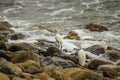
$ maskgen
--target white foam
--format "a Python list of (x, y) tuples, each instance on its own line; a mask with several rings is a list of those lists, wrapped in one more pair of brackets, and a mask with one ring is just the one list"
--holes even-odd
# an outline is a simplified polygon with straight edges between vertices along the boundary
[(69, 55), (73, 53), (74, 53), (75, 49), (78, 49), (78, 47), (72, 43), (69, 42), (65, 40), (63, 40), (62, 43), (62, 50), (65, 50), (63, 49), (67, 50), (67, 53), (64, 53)]
[(52, 12), (54, 13), (49, 14), (52, 16), (58, 15), (62, 13), (62, 12), (66, 12), (70, 11), (71, 12), (75, 12), (74, 8), (73, 7), (71, 8), (62, 9)]
[(16, 8), (9, 8), (5, 10), (4, 9), (3, 13), (8, 14), (16, 14), (17, 13)]

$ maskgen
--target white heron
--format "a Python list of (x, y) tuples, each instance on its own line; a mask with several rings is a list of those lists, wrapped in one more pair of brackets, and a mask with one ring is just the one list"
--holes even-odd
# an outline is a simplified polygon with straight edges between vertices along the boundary
[(56, 42), (57, 42), (59, 46), (59, 50), (62, 49), (62, 36), (61, 35), (57, 33), (55, 36)]
[(85, 64), (86, 58), (86, 54), (84, 50), (83, 50), (81, 46), (80, 49), (78, 53), (79, 64), (82, 66), (86, 65)]

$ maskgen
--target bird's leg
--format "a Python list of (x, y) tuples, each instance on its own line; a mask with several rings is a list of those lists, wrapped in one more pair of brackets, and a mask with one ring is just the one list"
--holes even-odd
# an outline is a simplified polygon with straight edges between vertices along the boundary
[(59, 44), (59, 50), (62, 50), (62, 44)]

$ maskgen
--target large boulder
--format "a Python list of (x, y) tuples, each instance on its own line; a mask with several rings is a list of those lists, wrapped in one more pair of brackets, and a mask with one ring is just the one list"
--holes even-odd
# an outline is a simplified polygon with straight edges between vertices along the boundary
[(96, 55), (103, 54), (105, 53), (105, 47), (104, 47), (101, 45), (93, 45), (95, 46), (91, 46), (85, 49), (87, 51), (92, 53)]
[(12, 51), (13, 52), (24, 50), (25, 51), (30, 51), (37, 50), (37, 48), (36, 48), (30, 44), (26, 43), (12, 43), (8, 45), (8, 50)]
[(19, 67), (8, 61), (2, 58), (0, 58), (0, 68), (1, 66), (0, 72), (1, 72), (8, 74), (15, 75), (19, 75), (23, 72), (22, 71)]
[(8, 76), (5, 74), (1, 72), (0, 73), (0, 80), (10, 80)]
[(16, 55), (10, 60), (14, 63), (19, 63), (29, 60), (33, 60), (37, 62), (39, 61), (39, 55), (37, 53), (30, 51), (19, 51), (15, 53)]
[(40, 72), (41, 67), (39, 66), (41, 65), (36, 62), (32, 60), (28, 60), (26, 61), (21, 63), (17, 63), (16, 65), (21, 68), (23, 72), (33, 73), (37, 73)]
[(109, 64), (113, 64), (110, 62), (101, 60), (95, 59), (96, 60), (92, 60), (88, 65), (88, 68), (91, 69), (96, 70), (100, 65)]
[(68, 35), (63, 38), (66, 39), (71, 39), (80, 40), (80, 37), (76, 32), (72, 31), (71, 31), (67, 34)]
[(108, 29), (104, 26), (92, 23), (90, 23), (86, 25), (86, 29), (90, 29), (88, 30), (93, 31), (99, 32), (108, 31)]
[(105, 78), (106, 77), (115, 78), (120, 77), (120, 66), (113, 65), (109, 64), (105, 65), (102, 65), (98, 67), (98, 70), (102, 71), (102, 72)]

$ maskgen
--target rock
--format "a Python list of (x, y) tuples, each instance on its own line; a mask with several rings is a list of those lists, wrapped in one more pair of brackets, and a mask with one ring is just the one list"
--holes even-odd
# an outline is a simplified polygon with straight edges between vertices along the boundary
[(21, 73), (21, 77), (27, 79), (25, 80), (30, 80), (35, 76), (29, 73), (23, 73), (25, 72)]
[(104, 68), (109, 68), (114, 70), (115, 71), (120, 72), (120, 66), (115, 65), (111, 64), (104, 64), (106, 65), (101, 65), (97, 68), (99, 69)]
[(105, 47), (104, 47), (101, 45), (96, 45), (89, 47), (84, 50), (92, 53), (96, 55), (103, 54), (105, 53)]
[(40, 50), (38, 51), (41, 56), (42, 53), (42, 55), (46, 57), (47, 56), (51, 56), (52, 58), (55, 54), (56, 53), (60, 54), (58, 52), (60, 51), (55, 47), (49, 47), (46, 51), (45, 53), (45, 51), (43, 52)]
[(27, 68), (27, 72), (33, 74), (40, 72), (40, 68), (38, 68), (35, 66), (32, 65)]
[(51, 59), (55, 62), (56, 66), (61, 66), (63, 68), (68, 68), (77, 66), (75, 63), (70, 60), (63, 59), (59, 57), (54, 57)]
[(8, 50), (12, 51), (12, 52), (24, 50), (25, 51), (31, 51), (36, 50), (38, 49), (34, 47), (30, 44), (26, 43), (12, 43), (10, 44), (9, 45)]
[(52, 78), (47, 74), (43, 72), (44, 73), (41, 73), (37, 74), (38, 78), (41, 80), (55, 80)]
[(10, 35), (10, 39), (13, 40), (24, 39), (25, 37), (26, 36), (21, 33), (14, 33)]
[[(94, 80), (94, 75), (92, 71), (88, 70), (82, 70), (84, 71), (77, 72), (75, 76), (75, 72), (74, 74), (71, 74), (72, 79), (75, 80)], [(86, 78), (86, 76), (87, 76), (87, 77)]]
[(79, 35), (75, 32), (73, 31), (71, 31), (67, 34), (68, 35), (63, 38), (66, 39), (71, 39), (80, 40), (80, 39)]
[(0, 73), (0, 80), (10, 80), (8, 76), (5, 74), (1, 72)]
[(65, 74), (61, 71), (57, 70), (56, 70), (52, 72), (51, 77), (55, 79), (56, 80), (66, 80), (63, 78), (67, 75)]
[(23, 78), (18, 77), (13, 77), (13, 79), (11, 80), (28, 80)]
[(100, 80), (111, 80), (111, 79), (107, 77), (103, 77), (103, 78), (98, 79)]
[(0, 51), (2, 49), (3, 50), (7, 50), (7, 47), (5, 43), (6, 42), (0, 41)]
[(48, 73), (46, 74), (51, 75), (51, 73), (54, 69), (50, 66), (46, 66), (41, 69), (42, 71), (42, 72)]
[(7, 74), (20, 75), (22, 72), (22, 70), (18, 67), (12, 63), (8, 61), (4, 60), (6, 59), (0, 58), (0, 64), (1, 68), (0, 71)]
[(8, 22), (6, 21), (2, 21), (1, 20), (0, 25), (3, 25), (9, 28), (13, 26)]
[(113, 64), (110, 62), (105, 61), (94, 59), (96, 60), (92, 60), (88, 65), (88, 68), (91, 69), (96, 70), (100, 65), (109, 64)]
[(86, 25), (86, 29), (90, 29), (88, 30), (93, 31), (99, 32), (108, 31), (108, 29), (104, 26), (92, 23), (90, 23)]
[(8, 34), (14, 32), (14, 31), (10, 29), (11, 25), (7, 22), (0, 22), (0, 33), (4, 34)]
[(41, 68), (39, 63), (36, 62), (32, 60), (28, 60), (26, 61), (21, 63), (17, 63), (16, 65), (21, 68), (23, 72), (35, 73), (39, 72)]
[(110, 47), (107, 47), (106, 51), (105, 52), (104, 56), (111, 60), (115, 62), (119, 60), (120, 60), (120, 50)]
[[(104, 77), (108, 77), (113, 78), (120, 77), (120, 67), (118, 68), (117, 66), (113, 65), (102, 65), (98, 67), (98, 70), (101, 70), (104, 76)], [(118, 70), (119, 70), (119, 71), (118, 72)]]
[(25, 62), (23, 61), (32, 60), (38, 62), (39, 60), (39, 55), (31, 51), (18, 51), (17, 53), (16, 51), (16, 55), (11, 59), (11, 62), (16, 63)]
[(2, 50), (0, 50), (0, 57), (7, 59), (9, 62), (11, 58), (9, 55), (8, 55), (6, 51)]
[(119, 66), (120, 66), (120, 61), (116, 64)]
[(0, 42), (6, 42), (7, 41), (6, 36), (0, 33)]

